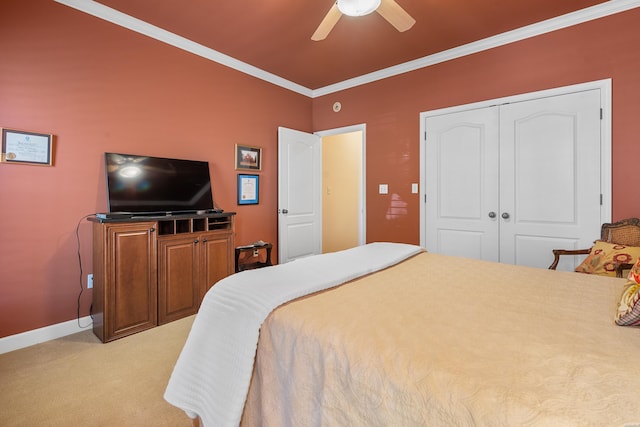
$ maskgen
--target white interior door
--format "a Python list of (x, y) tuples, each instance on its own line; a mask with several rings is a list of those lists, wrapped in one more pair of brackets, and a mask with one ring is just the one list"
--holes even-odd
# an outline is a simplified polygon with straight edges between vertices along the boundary
[(321, 253), (322, 190), (321, 185), (321, 138), (315, 135), (290, 129), (278, 127), (278, 259), (281, 264), (294, 259)]
[(498, 224), (497, 213), (499, 208), (498, 193), (498, 135), (499, 115), (497, 106), (453, 113), (427, 118), (426, 153), (427, 163), (425, 188), (427, 216), (426, 227), (426, 249), (430, 251), (450, 255), (495, 261), (499, 261), (498, 240)]
[(603, 219), (601, 213), (601, 96), (599, 88), (494, 106), (430, 116), (425, 119), (425, 248), (435, 252), (546, 268), (552, 261), (552, 249), (587, 247), (596, 239)]
[(539, 267), (548, 267), (552, 260), (552, 248), (589, 248), (598, 235), (601, 223), (600, 206), (600, 90), (591, 90), (558, 96), (504, 105), (500, 107), (500, 211), (500, 258), (502, 262)]

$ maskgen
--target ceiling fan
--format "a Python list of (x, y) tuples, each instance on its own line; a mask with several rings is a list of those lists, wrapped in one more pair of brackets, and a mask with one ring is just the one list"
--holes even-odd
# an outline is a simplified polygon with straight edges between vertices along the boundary
[(337, 0), (333, 5), (316, 30), (311, 37), (312, 40), (317, 41), (325, 39), (342, 15), (355, 16), (363, 16), (376, 11), (400, 32), (408, 31), (416, 22), (395, 0)]

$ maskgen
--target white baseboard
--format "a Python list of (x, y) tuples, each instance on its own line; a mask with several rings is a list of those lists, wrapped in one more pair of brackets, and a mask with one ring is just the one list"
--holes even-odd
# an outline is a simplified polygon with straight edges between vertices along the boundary
[[(92, 321), (90, 315), (82, 318), (56, 324), (22, 333), (0, 338), (0, 354), (2, 354), (54, 339), (59, 338), (86, 330), (91, 325)], [(78, 325), (87, 325), (87, 327), (82, 328)]]

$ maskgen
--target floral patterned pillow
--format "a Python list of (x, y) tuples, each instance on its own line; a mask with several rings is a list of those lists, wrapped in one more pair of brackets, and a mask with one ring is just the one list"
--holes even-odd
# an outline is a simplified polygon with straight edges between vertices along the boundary
[(615, 319), (615, 323), (621, 326), (640, 326), (640, 285), (634, 281), (628, 281), (627, 285), (623, 293), (620, 301)]
[[(585, 259), (574, 271), (589, 274), (603, 275), (615, 277), (616, 273), (615, 270), (616, 264), (623, 263), (632, 263), (640, 258), (640, 247), (628, 246), (609, 243), (601, 241), (596, 241), (589, 254)], [(640, 277), (640, 266), (638, 272)]]
[(631, 269), (628, 275), (627, 279), (630, 280), (637, 282), (635, 283), (640, 283), (640, 259), (639, 257)]
[(618, 310), (616, 314), (615, 321), (618, 325), (625, 326), (640, 326), (640, 257), (635, 263), (629, 274), (627, 283), (622, 295), (618, 306)]

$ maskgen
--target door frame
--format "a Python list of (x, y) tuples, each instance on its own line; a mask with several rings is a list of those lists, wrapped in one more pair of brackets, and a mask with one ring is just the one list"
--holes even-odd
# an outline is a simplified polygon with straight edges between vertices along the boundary
[(420, 205), (420, 246), (426, 247), (426, 131), (426, 119), (431, 116), (441, 115), (456, 112), (488, 107), (495, 105), (531, 100), (589, 90), (600, 89), (602, 115), (600, 131), (601, 149), (601, 172), (600, 176), (601, 188), (601, 219), (603, 223), (611, 221), (612, 203), (612, 142), (611, 131), (612, 105), (611, 101), (612, 95), (612, 83), (611, 78), (521, 94), (428, 111), (420, 113), (420, 197), (422, 201)]
[(366, 162), (366, 124), (358, 124), (349, 126), (314, 132), (314, 134), (322, 138), (327, 136), (331, 136), (359, 131), (361, 132), (362, 138), (361, 143), (362, 167), (359, 190), (359, 197), (358, 240), (358, 245), (364, 245), (366, 242)]

